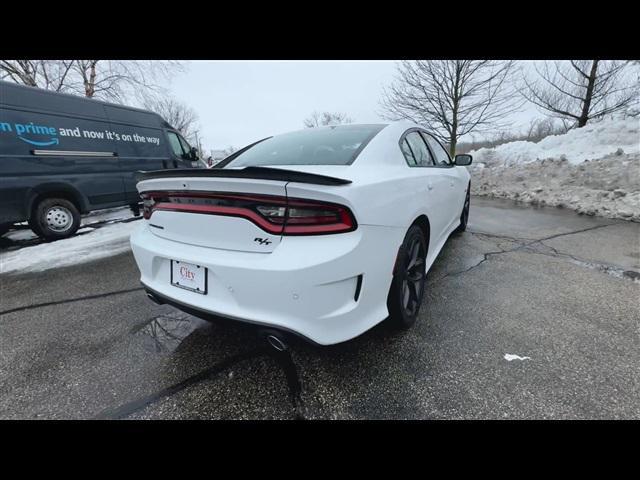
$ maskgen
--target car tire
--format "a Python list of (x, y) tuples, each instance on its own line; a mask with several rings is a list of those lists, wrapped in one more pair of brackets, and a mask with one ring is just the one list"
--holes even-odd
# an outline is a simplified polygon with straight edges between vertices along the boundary
[(397, 328), (405, 329), (411, 327), (416, 321), (424, 296), (424, 286), (426, 277), (425, 266), (427, 251), (427, 241), (421, 228), (413, 224), (408, 231), (399, 250), (394, 271), (393, 278), (387, 302), (390, 323)]
[(460, 225), (456, 228), (455, 233), (461, 233), (465, 231), (467, 227), (469, 215), (470, 205), (470, 185), (467, 189), (465, 200), (460, 218)]
[(39, 236), (47, 240), (56, 240), (66, 238), (74, 235), (80, 226), (81, 218), (80, 214), (76, 206), (68, 200), (60, 198), (47, 198), (37, 203), (29, 222), (30, 228)]

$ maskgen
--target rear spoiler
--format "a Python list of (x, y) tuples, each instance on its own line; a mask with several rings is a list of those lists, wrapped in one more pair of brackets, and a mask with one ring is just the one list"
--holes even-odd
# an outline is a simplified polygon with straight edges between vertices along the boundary
[(242, 169), (172, 169), (149, 171), (141, 171), (137, 173), (137, 180), (140, 181), (154, 179), (182, 177), (203, 178), (216, 177), (257, 179), (281, 181), (336, 186), (349, 184), (353, 181), (334, 177), (285, 169), (262, 167), (246, 167)]

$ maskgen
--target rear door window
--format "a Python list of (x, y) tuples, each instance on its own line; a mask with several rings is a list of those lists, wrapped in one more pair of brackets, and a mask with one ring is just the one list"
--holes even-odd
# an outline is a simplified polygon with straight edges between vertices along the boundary
[(448, 153), (436, 139), (432, 135), (421, 132), (435, 156), (436, 164), (438, 166), (452, 166), (451, 160)]
[(415, 160), (415, 165), (411, 166), (425, 167), (434, 165), (433, 159), (425, 142), (418, 131), (412, 131), (406, 135), (404, 140), (408, 143)]
[(406, 139), (407, 138), (404, 138), (401, 143), (401, 149), (406, 160), (409, 166), (416, 166), (416, 161), (410, 146)]

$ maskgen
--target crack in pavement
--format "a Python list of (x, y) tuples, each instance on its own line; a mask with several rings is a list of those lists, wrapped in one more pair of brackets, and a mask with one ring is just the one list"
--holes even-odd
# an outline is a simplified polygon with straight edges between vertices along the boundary
[(521, 237), (513, 237), (505, 235), (492, 234), (487, 232), (466, 230), (467, 232), (475, 236), (481, 237), (494, 238), (511, 241), (515, 243), (522, 243), (528, 241), (536, 241), (537, 239)]
[(534, 248), (530, 249), (531, 253), (544, 255), (554, 257), (562, 257), (571, 259), (574, 263), (587, 268), (595, 269), (607, 274), (620, 278), (626, 278), (635, 281), (640, 281), (640, 272), (622, 267), (614, 264), (603, 262), (597, 262), (572, 255), (568, 253), (558, 251), (557, 249), (541, 241), (539, 243), (554, 252), (551, 254)]
[(536, 239), (534, 243), (545, 241), (553, 239), (560, 237), (565, 236), (581, 233), (611, 226), (617, 225), (620, 223), (609, 223), (606, 224), (595, 226), (583, 229), (565, 233), (556, 234), (546, 237), (540, 239)]
[(0, 315), (4, 315), (16, 312), (49, 306), (70, 303), (107, 297), (114, 295), (129, 293), (136, 291), (143, 290), (143, 287), (137, 287), (135, 288), (127, 289), (86, 296), (60, 300), (18, 307), (11, 309), (0, 311)]
[[(633, 279), (638, 278), (639, 274), (631, 270), (626, 270), (620, 266), (609, 264), (599, 263), (581, 259), (570, 254), (561, 252), (543, 242), (564, 236), (577, 234), (611, 226), (619, 224), (617, 223), (608, 223), (574, 231), (556, 234), (538, 239), (523, 238), (500, 235), (468, 230), (471, 235), (479, 237), (495, 238), (505, 240), (509, 240), (519, 245), (510, 249), (503, 249), (498, 245), (499, 251), (492, 251), (483, 253), (483, 258), (478, 262), (463, 270), (454, 272), (447, 273), (434, 281), (436, 282), (450, 276), (457, 276), (468, 272), (478, 267), (489, 259), (491, 256), (518, 251), (528, 251), (532, 253), (556, 257), (568, 257), (583, 266), (599, 269), (605, 273), (618, 273), (621, 277)], [(540, 244), (552, 250), (553, 254), (541, 251), (535, 248), (535, 244)]]

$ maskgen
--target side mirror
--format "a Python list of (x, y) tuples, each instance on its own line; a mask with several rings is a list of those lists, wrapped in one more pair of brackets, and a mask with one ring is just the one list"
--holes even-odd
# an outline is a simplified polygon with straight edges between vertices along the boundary
[(199, 159), (198, 155), (198, 151), (196, 147), (191, 147), (190, 153), (191, 159), (192, 160), (196, 161)]
[(472, 155), (466, 154), (457, 154), (459, 155), (455, 155), (454, 164), (457, 166), (467, 166), (471, 164), (472, 162)]

